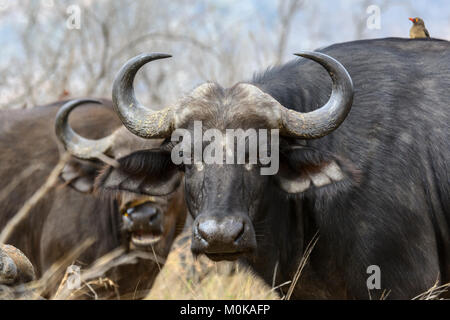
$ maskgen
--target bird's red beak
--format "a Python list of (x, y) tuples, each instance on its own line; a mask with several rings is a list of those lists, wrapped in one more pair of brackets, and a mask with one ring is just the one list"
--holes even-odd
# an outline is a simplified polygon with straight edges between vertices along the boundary
[(413, 18), (407, 18), (414, 23), (415, 21), (415, 19)]

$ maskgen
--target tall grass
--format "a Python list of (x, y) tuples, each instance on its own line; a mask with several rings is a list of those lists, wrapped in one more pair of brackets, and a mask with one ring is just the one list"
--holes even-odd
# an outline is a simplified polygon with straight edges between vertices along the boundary
[(190, 300), (209, 299), (231, 300), (240, 299), (251, 299), (255, 300), (270, 299), (279, 299), (278, 295), (267, 285), (248, 270), (230, 262), (213, 262), (202, 256), (195, 259), (190, 252), (189, 247), (189, 241), (182, 244), (178, 242), (174, 246), (150, 293), (145, 299), (186, 299)]

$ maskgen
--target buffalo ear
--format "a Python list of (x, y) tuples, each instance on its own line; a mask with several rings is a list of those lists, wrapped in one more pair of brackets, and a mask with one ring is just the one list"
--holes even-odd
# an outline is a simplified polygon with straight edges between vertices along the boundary
[(60, 175), (60, 178), (68, 185), (72, 188), (80, 192), (85, 193), (90, 193), (94, 190), (95, 178), (102, 166), (103, 165), (94, 161), (86, 160), (80, 160), (73, 157), (67, 162)]
[(314, 190), (341, 182), (345, 182), (345, 185), (359, 183), (360, 179), (360, 171), (349, 161), (332, 154), (325, 153), (318, 150), (313, 150), (306, 148), (296, 148), (284, 154), (280, 165), (280, 169), (278, 173), (275, 177), (277, 184), (286, 192), (290, 194), (300, 194), (310, 189)]
[(305, 166), (301, 171), (293, 170), (289, 172), (282, 170), (277, 176), (277, 182), (282, 189), (288, 193), (296, 194), (301, 193), (311, 188), (319, 188), (343, 180), (345, 177), (341, 169), (335, 161), (328, 162), (325, 162), (318, 165)]
[(154, 149), (135, 152), (118, 160), (119, 166), (117, 167), (107, 166), (100, 175), (96, 178), (96, 189), (100, 191), (109, 191), (116, 192), (125, 191), (138, 194), (143, 194), (153, 196), (162, 196), (167, 195), (175, 191), (182, 181), (182, 174), (171, 160), (170, 152)]

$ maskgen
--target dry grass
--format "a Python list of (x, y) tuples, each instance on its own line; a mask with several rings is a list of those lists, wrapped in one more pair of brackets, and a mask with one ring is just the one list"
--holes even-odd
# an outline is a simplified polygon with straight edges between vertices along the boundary
[[(177, 241), (166, 262), (156, 280), (152, 289), (146, 299), (159, 300), (175, 299), (198, 300), (265, 300), (280, 299), (276, 292), (250, 272), (232, 262), (213, 262), (204, 257), (194, 259), (189, 249), (190, 243)], [(118, 265), (131, 262), (137, 257), (143, 258), (142, 252), (138, 252), (125, 254), (122, 249), (115, 250), (99, 259), (89, 268), (81, 271), (81, 287), (77, 289), (69, 289), (66, 285), (68, 273), (59, 281), (69, 261), (75, 261), (77, 256), (92, 244), (92, 240), (85, 243), (56, 263), (39, 279), (28, 284), (10, 288), (15, 297), (10, 296), (10, 299), (38, 299), (56, 285), (57, 291), (49, 298), (53, 300), (68, 300), (84, 298), (90, 295), (92, 299), (104, 299), (98, 294), (98, 290), (104, 288), (117, 289), (116, 283), (105, 277), (106, 271)], [(114, 298), (119, 298), (117, 294)]]
[(441, 297), (446, 291), (450, 289), (450, 283), (438, 286), (438, 279), (435, 284), (429, 289), (425, 292), (413, 298), (412, 300), (438, 300), (442, 299)]
[(226, 262), (213, 262), (204, 257), (194, 259), (189, 250), (189, 243), (181, 244), (177, 243), (169, 255), (165, 265), (158, 277), (150, 293), (146, 299), (180, 299), (197, 300), (201, 299), (210, 300), (214, 299), (225, 300), (248, 299), (256, 300), (271, 299), (279, 299), (278, 295), (268, 286), (249, 271), (239, 267), (237, 264)]
[(282, 299), (290, 300), (290, 299), (295, 288), (302, 273), (303, 269), (306, 265), (309, 259), (309, 257), (317, 242), (319, 238), (319, 232), (317, 231), (311, 240), (308, 244), (298, 266), (298, 267), (291, 284), (286, 295), (287, 296)]
[[(189, 250), (189, 242), (182, 243), (178, 241), (175, 245), (155, 282), (153, 287), (146, 299), (153, 300), (275, 300), (280, 298), (273, 288), (267, 285), (248, 270), (241, 268), (236, 263), (224, 262), (213, 262), (203, 257), (194, 259)], [(51, 299), (61, 300), (86, 298), (86, 293), (93, 299), (102, 299), (96, 291), (103, 288), (117, 289), (117, 285), (105, 276), (105, 272), (111, 268), (124, 263), (129, 263), (137, 257), (143, 258), (140, 253), (134, 253), (124, 254), (123, 250), (117, 249), (99, 259), (89, 268), (81, 271), (81, 288), (74, 290), (70, 290), (66, 287), (67, 275), (60, 281), (58, 281), (59, 287)], [(57, 274), (62, 271), (60, 265), (67, 265), (67, 261), (72, 261), (93, 242), (87, 241), (49, 269), (42, 278), (28, 284), (7, 288), (10, 291), (4, 292), (0, 289), (0, 299), (38, 299), (57, 278)], [(442, 294), (450, 287), (450, 283), (438, 287), (437, 283), (429, 289), (412, 300), (433, 300), (442, 299)], [(301, 275), (301, 271), (317, 239), (317, 236), (310, 242), (308, 253), (301, 261), (297, 272), (292, 282), (288, 282), (282, 285), (290, 286), (296, 283)], [(119, 298), (117, 291), (116, 296), (111, 298)], [(381, 299), (387, 299), (387, 295)]]

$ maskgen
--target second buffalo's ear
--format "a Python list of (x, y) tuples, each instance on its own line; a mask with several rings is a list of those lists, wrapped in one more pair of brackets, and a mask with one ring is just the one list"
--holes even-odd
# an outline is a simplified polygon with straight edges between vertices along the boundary
[(107, 166), (100, 175), (96, 178), (96, 189), (99, 191), (109, 191), (116, 192), (125, 191), (138, 194), (142, 194), (154, 196), (162, 196), (167, 195), (175, 191), (182, 181), (182, 174), (176, 165), (172, 162), (170, 152), (155, 149), (151, 150), (144, 150), (132, 153), (118, 160), (119, 167)]

